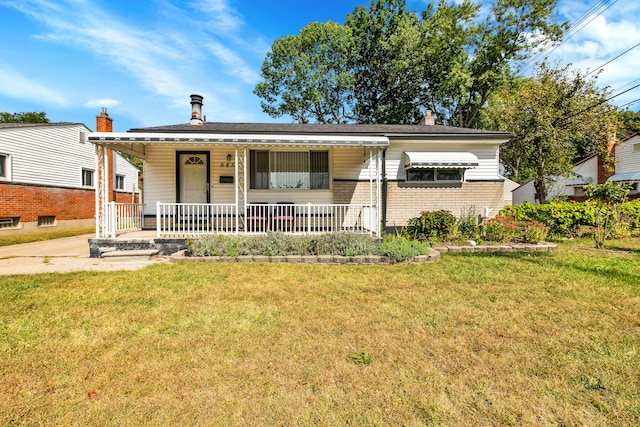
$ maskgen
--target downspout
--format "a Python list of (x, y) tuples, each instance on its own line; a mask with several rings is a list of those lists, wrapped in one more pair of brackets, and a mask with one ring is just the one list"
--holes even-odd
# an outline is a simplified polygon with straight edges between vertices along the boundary
[(382, 152), (382, 179), (381, 200), (381, 213), (382, 233), (386, 232), (387, 212), (387, 204), (388, 184), (386, 172), (386, 148), (384, 148)]

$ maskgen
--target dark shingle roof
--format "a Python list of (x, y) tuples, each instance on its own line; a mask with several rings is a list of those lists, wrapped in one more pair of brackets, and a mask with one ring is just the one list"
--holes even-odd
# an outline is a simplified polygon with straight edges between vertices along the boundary
[(208, 122), (201, 125), (180, 124), (174, 125), (130, 129), (129, 132), (186, 133), (212, 133), (235, 134), (281, 134), (304, 135), (358, 135), (396, 137), (423, 136), (474, 136), (488, 138), (509, 138), (510, 134), (502, 132), (491, 131), (435, 125), (372, 124), (293, 124), (271, 123), (236, 123)]

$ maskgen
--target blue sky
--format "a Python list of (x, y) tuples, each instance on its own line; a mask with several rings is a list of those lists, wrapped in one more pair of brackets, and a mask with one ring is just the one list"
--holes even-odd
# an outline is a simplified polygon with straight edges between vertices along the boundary
[[(203, 112), (209, 121), (258, 122), (276, 121), (260, 111), (260, 100), (251, 92), (260, 78), (260, 66), (272, 42), (283, 35), (294, 34), (310, 22), (331, 20), (342, 23), (355, 6), (369, 4), (368, 0), (326, 0), (320, 1), (292, 0), (268, 1), (246, 0), (142, 0), (138, 1), (122, 0), (0, 0), (0, 112), (45, 111), (51, 121), (80, 122), (95, 130), (95, 117), (103, 106), (114, 119), (114, 131), (125, 131), (131, 128), (182, 123), (190, 119), (189, 94), (198, 93), (204, 96)], [(640, 42), (640, 0), (607, 0), (610, 6), (562, 45), (550, 54), (555, 59), (585, 69), (594, 69)], [(605, 67), (598, 80), (601, 84), (610, 86), (616, 94), (640, 83), (640, 45)], [(595, 0), (560, 0), (559, 8), (560, 18), (575, 22), (599, 2)], [(640, 86), (611, 101), (621, 105), (640, 98)], [(424, 10), (427, 0), (408, 0), (409, 9)]]

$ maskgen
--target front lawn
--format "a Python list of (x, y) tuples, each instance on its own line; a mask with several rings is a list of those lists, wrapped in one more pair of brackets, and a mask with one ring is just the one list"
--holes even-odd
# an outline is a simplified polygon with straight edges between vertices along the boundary
[(0, 419), (3, 425), (443, 425), (640, 425), (640, 241), (626, 240), (607, 252), (562, 243), (556, 252), (444, 254), (440, 263), (375, 266), (347, 266), (233, 263), (162, 264), (134, 272), (0, 276)]

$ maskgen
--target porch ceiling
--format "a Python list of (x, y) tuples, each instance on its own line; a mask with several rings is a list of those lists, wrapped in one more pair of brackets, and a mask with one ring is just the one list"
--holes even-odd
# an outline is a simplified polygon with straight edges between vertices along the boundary
[(336, 135), (282, 135), (218, 134), (178, 134), (156, 133), (131, 133), (95, 132), (88, 135), (89, 142), (111, 148), (141, 158), (145, 157), (145, 147), (150, 144), (169, 145), (192, 145), (225, 146), (250, 145), (255, 146), (302, 146), (323, 147), (342, 146), (365, 147), (389, 147), (389, 138), (380, 136)]

